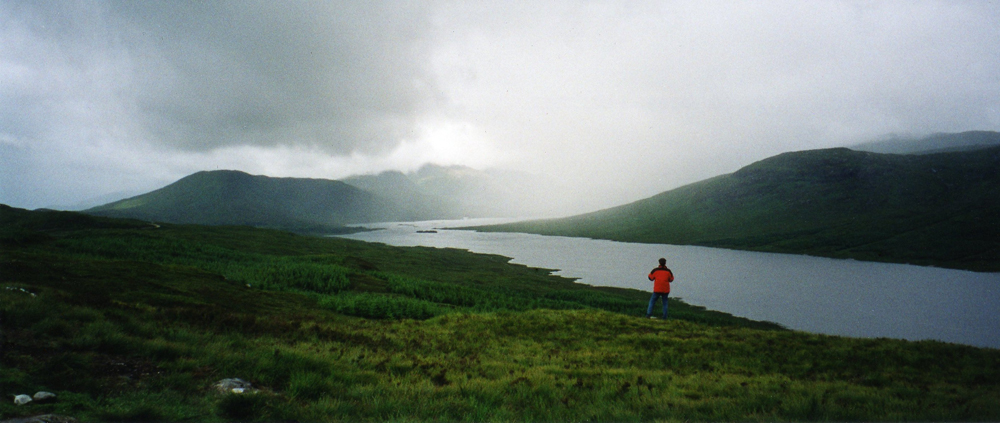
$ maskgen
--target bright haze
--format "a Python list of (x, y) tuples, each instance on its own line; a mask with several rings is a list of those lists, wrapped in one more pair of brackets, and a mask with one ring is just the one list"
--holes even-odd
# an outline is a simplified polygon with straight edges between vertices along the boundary
[(1000, 130), (1000, 2), (990, 1), (653, 1), (452, 2), (448, 1), (275, 2), (31, 1), (0, 1), (0, 203), (29, 208), (71, 205), (108, 195), (108, 201), (152, 190), (200, 170), (231, 169), (277, 177), (339, 178), (388, 170), (412, 171), (427, 163), (519, 171), (555, 187), (546, 201), (561, 201), (567, 214), (621, 204), (724, 173), (781, 152), (848, 145), (896, 134)]

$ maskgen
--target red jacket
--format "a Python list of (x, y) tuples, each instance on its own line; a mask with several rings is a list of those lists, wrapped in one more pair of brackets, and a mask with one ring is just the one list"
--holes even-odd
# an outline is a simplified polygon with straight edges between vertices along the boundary
[(658, 293), (670, 293), (670, 284), (674, 279), (674, 277), (671, 270), (664, 266), (660, 266), (653, 269), (648, 276), (649, 280), (654, 282), (653, 292)]

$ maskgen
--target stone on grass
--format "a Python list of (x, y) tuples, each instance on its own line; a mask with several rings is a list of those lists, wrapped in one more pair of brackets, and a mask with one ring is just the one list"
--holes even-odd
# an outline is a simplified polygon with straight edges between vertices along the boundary
[(14, 397), (14, 403), (17, 405), (23, 405), (28, 403), (32, 401), (31, 397), (27, 395), (21, 394)]
[(229, 378), (221, 380), (214, 385), (217, 390), (222, 393), (234, 393), (239, 394), (244, 393), (248, 393), (252, 391), (252, 386), (250, 383), (238, 378)]
[(50, 392), (42, 391), (38, 391), (33, 396), (33, 400), (39, 402), (53, 401), (56, 397), (56, 395)]

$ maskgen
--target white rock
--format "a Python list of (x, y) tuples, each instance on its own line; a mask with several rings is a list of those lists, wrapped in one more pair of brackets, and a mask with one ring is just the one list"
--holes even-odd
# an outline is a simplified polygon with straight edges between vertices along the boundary
[(33, 395), (33, 399), (36, 401), (41, 401), (54, 400), (56, 397), (56, 395), (50, 392), (43, 391), (39, 391)]
[(21, 394), (23, 395), (17, 395), (14, 399), (14, 403), (17, 405), (23, 405), (28, 403), (32, 401), (32, 399), (30, 396)]
[(252, 387), (250, 383), (237, 378), (228, 378), (221, 380), (214, 385), (217, 390), (224, 393), (230, 392), (235, 393), (242, 393), (250, 391)]

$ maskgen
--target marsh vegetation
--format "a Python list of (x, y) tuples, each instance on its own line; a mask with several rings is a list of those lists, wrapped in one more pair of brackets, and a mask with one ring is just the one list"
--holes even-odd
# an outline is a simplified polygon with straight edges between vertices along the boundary
[[(1000, 420), (1000, 351), (940, 343), (845, 338), (807, 334), (674, 302), (669, 322), (643, 319), (646, 292), (585, 286), (538, 269), (509, 264), (506, 258), (451, 249), (403, 248), (339, 239), (326, 239), (253, 228), (160, 225), (52, 212), (28, 212), (4, 207), (2, 211), (2, 286), (19, 288), (0, 290), (3, 343), (0, 382), (5, 395), (44, 390), (58, 394), (59, 402), (18, 406), (6, 400), (0, 406), (4, 418), (55, 412), (88, 421), (221, 420), (373, 421), (398, 420), (474, 421), (817, 420)], [(229, 376), (244, 378), (260, 390), (249, 394), (218, 394), (211, 384)]]

